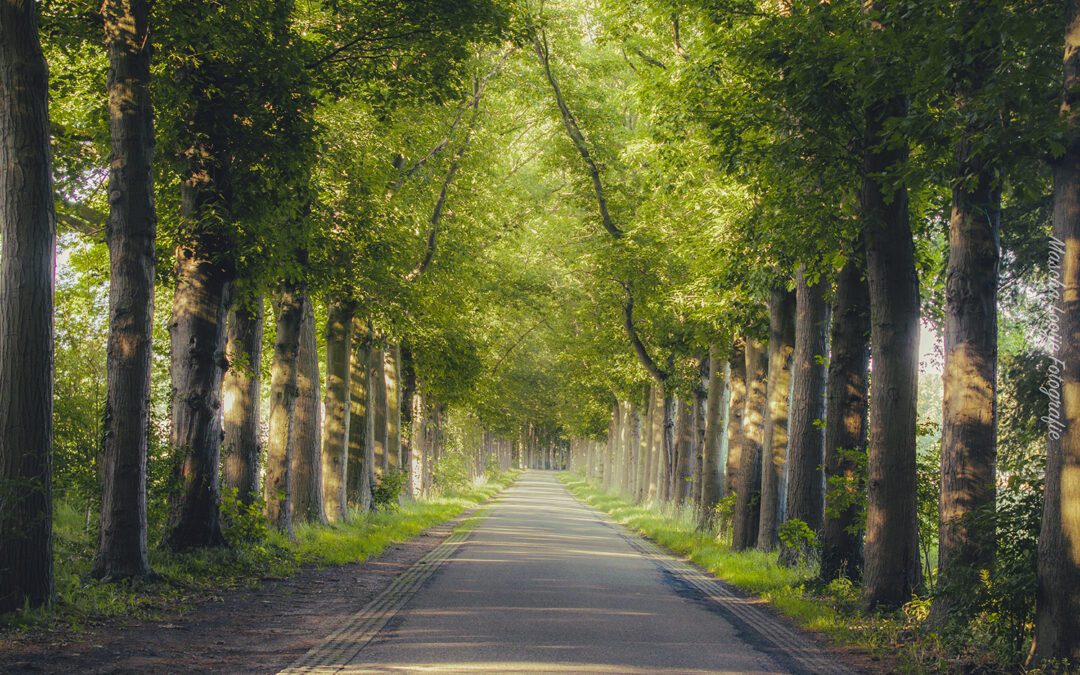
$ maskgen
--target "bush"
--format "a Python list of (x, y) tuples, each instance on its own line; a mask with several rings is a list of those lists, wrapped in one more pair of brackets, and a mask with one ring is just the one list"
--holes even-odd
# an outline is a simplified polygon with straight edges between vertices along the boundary
[(400, 498), (403, 493), (408, 480), (409, 472), (403, 469), (391, 469), (377, 478), (373, 491), (374, 508), (378, 511), (395, 511), (399, 505)]

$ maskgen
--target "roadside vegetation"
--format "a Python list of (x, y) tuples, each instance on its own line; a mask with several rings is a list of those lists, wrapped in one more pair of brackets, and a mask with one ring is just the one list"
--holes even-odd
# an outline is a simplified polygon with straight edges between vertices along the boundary
[(265, 581), (287, 577), (308, 565), (324, 566), (362, 562), (383, 552), (388, 546), (408, 540), (428, 528), (448, 521), (487, 501), (512, 482), (520, 472), (495, 470), (475, 480), (444, 478), (445, 488), (440, 494), (418, 500), (400, 499), (400, 493), (378, 504), (376, 509), (365, 513), (354, 510), (347, 519), (331, 524), (306, 523), (296, 527), (294, 539), (270, 527), (260, 505), (246, 506), (228, 494), (223, 500), (224, 531), (230, 546), (177, 554), (157, 546), (148, 551), (157, 576), (114, 583), (90, 578), (98, 532), (86, 527), (84, 515), (62, 503), (54, 520), (57, 598), (52, 606), (0, 616), (0, 640), (25, 630), (46, 629), (78, 631), (113, 617), (151, 618), (162, 612), (188, 608), (201, 602), (214, 600), (224, 590), (256, 586)]

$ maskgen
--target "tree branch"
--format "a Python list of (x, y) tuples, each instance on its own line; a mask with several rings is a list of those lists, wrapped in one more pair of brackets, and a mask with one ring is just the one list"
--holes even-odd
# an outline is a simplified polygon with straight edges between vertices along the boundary
[(620, 239), (624, 233), (614, 222), (609, 213), (599, 169), (592, 157), (585, 139), (574, 117), (567, 104), (550, 65), (549, 50), (545, 34), (542, 29), (534, 32), (532, 39), (535, 51), (544, 69), (546, 77), (553, 90), (562, 118), (565, 129), (587, 166), (592, 182), (602, 221), (604, 227), (613, 238)]
[(639, 360), (648, 373), (661, 385), (665, 383), (670, 374), (659, 367), (651, 356), (638, 334), (634, 325), (633, 317), (634, 299), (628, 287), (624, 285), (626, 292), (626, 297), (623, 308), (624, 327)]

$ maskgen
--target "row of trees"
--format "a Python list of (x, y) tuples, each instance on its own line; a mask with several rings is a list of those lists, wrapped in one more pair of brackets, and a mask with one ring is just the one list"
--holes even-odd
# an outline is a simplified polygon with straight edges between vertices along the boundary
[[(442, 455), (464, 451), (474, 474), (490, 464), (560, 467), (559, 452), (639, 498), (696, 504), (704, 525), (733, 494), (733, 546), (774, 548), (784, 521), (803, 520), (822, 543), (822, 575), (858, 579), (866, 606), (892, 609), (933, 585), (935, 622), (968, 626), (1009, 614), (1020, 636), (1035, 634), (1035, 658), (1077, 658), (1080, 589), (1074, 518), (1076, 334), (1075, 123), (1062, 82), (1061, 28), (1066, 27), (1065, 83), (1073, 80), (1075, 8), (994, 0), (797, 3), (592, 0), (374, 3), (106, 3), (104, 11), (76, 0), (4, 3), (3, 43), (4, 168), (0, 439), (2, 608), (48, 601), (49, 504), (76, 501), (99, 520), (99, 576), (147, 573), (147, 541), (179, 550), (224, 543), (218, 523), (219, 479), (246, 500), (262, 495), (275, 525), (367, 508), (376, 469), (409, 466), (413, 491), (432, 487)], [(920, 328), (945, 334), (941, 380), (917, 369)], [(52, 204), (61, 230), (55, 333), (53, 323)], [(1060, 393), (1050, 416), (1040, 387)]]

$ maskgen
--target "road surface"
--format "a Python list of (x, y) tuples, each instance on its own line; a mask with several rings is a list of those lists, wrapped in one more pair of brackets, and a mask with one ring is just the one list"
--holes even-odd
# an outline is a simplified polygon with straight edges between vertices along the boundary
[(530, 471), (463, 529), (396, 581), (387, 591), (284, 673), (450, 672), (773, 673), (852, 673), (837, 659), (756, 604), (736, 595), (704, 573), (629, 533), (574, 498), (550, 472)]

